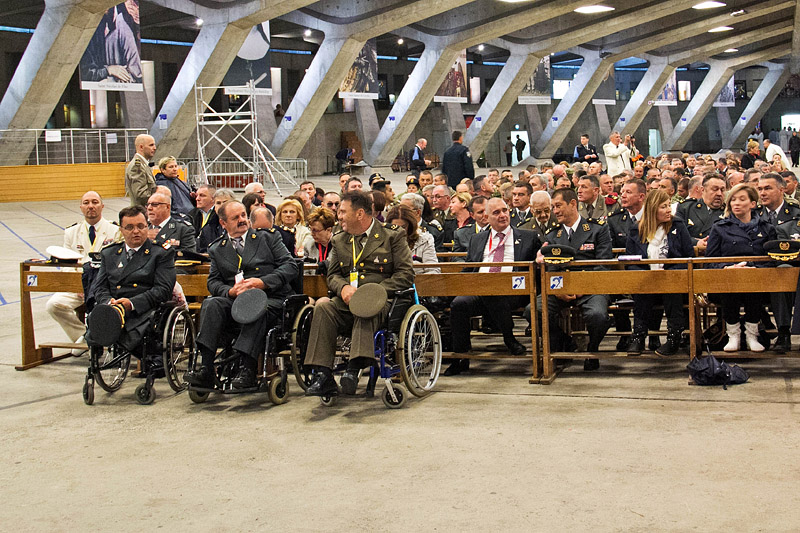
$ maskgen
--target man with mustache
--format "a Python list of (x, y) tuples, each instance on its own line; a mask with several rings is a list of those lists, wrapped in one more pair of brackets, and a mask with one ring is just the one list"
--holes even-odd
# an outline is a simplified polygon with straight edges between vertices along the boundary
[[(217, 348), (225, 345), (227, 340), (234, 338), (233, 348), (240, 358), (240, 370), (232, 383), (235, 388), (247, 388), (256, 385), (257, 355), (263, 354), (267, 328), (280, 319), (283, 301), (292, 291), (289, 283), (298, 276), (296, 265), (282, 241), (281, 235), (272, 228), (265, 230), (255, 230), (250, 228), (244, 205), (237, 201), (228, 201), (216, 210), (225, 233), (208, 247), (211, 263), (207, 285), (211, 296), (203, 301), (197, 342), (201, 355), (201, 368), (186, 373), (186, 382), (199, 387), (210, 388), (214, 386), (213, 364)], [(261, 290), (267, 292), (268, 302), (265, 315), (245, 327), (233, 320), (231, 313), (234, 300), (247, 290)]]

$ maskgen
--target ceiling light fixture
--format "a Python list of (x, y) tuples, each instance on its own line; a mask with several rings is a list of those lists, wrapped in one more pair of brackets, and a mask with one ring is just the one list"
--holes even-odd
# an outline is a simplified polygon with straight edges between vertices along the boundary
[(196, 18), (195, 23), (198, 27), (202, 26), (204, 22), (202, 18)]
[(404, 40), (403, 38), (399, 38), (397, 41), (398, 46), (399, 45), (403, 45), (404, 44)]
[(477, 46), (478, 50), (479, 51), (483, 51), (485, 48), (486, 47), (482, 44), (481, 44)]
[(574, 11), (578, 13), (585, 14), (593, 14), (612, 11), (616, 8), (602, 5), (589, 5), (587, 6), (583, 6), (575, 9)]
[(312, 34), (312, 30), (310, 29), (306, 29), (304, 32), (304, 36), (306, 37), (310, 37)]
[(724, 7), (726, 4), (722, 2), (716, 1), (705, 1), (700, 3), (693, 6), (693, 9), (699, 10), (716, 8), (720, 7)]
[(734, 29), (733, 27), (727, 26), (718, 26), (720, 27), (713, 28), (707, 31), (710, 33), (715, 33), (729, 31)]
[(738, 52), (738, 49), (736, 48), (730, 48), (725, 50), (724, 49), (724, 53), (733, 53)]
[(738, 9), (740, 10), (733, 11), (730, 15), (734, 17), (742, 16), (743, 15), (747, 14), (747, 11), (744, 9)]

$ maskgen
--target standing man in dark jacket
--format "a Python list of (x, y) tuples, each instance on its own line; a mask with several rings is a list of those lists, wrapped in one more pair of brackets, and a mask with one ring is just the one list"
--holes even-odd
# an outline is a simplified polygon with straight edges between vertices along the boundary
[[(218, 207), (218, 217), (226, 233), (208, 247), (211, 263), (207, 284), (211, 296), (203, 301), (200, 326), (197, 342), (202, 358), (202, 366), (197, 370), (186, 373), (186, 382), (201, 387), (214, 387), (213, 364), (217, 349), (227, 335), (236, 338), (233, 348), (239, 356), (241, 363), (239, 372), (232, 382), (235, 388), (245, 388), (254, 386), (258, 355), (263, 353), (268, 326), (273, 324), (280, 318), (283, 299), (292, 292), (290, 282), (298, 276), (297, 267), (274, 227), (268, 230), (250, 230), (244, 205), (236, 201), (229, 201)], [(245, 327), (235, 321), (231, 315), (234, 300), (247, 290), (261, 290), (267, 293), (267, 306), (265, 315)]]
[(425, 158), (425, 154), (424, 151), (427, 145), (427, 140), (420, 137), (412, 150), (410, 160), (411, 160), (410, 164), (412, 173), (419, 178), (420, 172), (429, 168), (431, 161)]
[(800, 136), (797, 135), (797, 131), (793, 130), (791, 136), (789, 139), (789, 148), (792, 166), (795, 167), (800, 163)]
[(453, 145), (444, 152), (442, 160), (442, 172), (447, 176), (448, 186), (454, 190), (463, 178), (474, 179), (474, 169), (471, 155), (468, 148), (463, 145), (463, 133), (460, 131), (454, 131), (452, 135)]
[(595, 162), (599, 162), (599, 157), (595, 146), (590, 144), (589, 143), (589, 134), (582, 134), (580, 139), (581, 143), (575, 148), (579, 162), (586, 162), (590, 164)]

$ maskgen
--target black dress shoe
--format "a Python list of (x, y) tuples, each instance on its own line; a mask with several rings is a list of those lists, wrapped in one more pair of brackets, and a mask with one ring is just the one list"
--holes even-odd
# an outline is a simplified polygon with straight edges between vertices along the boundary
[(616, 346), (616, 350), (620, 352), (624, 352), (624, 351), (628, 350), (628, 346), (630, 342), (631, 337), (627, 335), (622, 335), (619, 339)]
[(214, 378), (212, 370), (209, 367), (203, 366), (196, 370), (185, 372), (184, 379), (187, 383), (195, 386), (205, 388), (214, 388)]
[(658, 335), (654, 335), (649, 337), (648, 345), (648, 349), (652, 351), (654, 351), (658, 349), (661, 345), (660, 339)]
[(627, 352), (629, 356), (637, 356), (641, 354), (644, 349), (645, 345), (645, 339), (646, 335), (643, 333), (636, 334), (631, 336), (630, 341), (627, 348)]
[(317, 372), (315, 375), (314, 381), (308, 388), (305, 393), (306, 396), (334, 396), (338, 395), (338, 388), (332, 375), (321, 372)]
[(452, 362), (449, 367), (445, 370), (444, 375), (447, 376), (454, 376), (458, 375), (463, 371), (469, 370), (469, 359), (457, 359)]
[(353, 369), (348, 368), (343, 374), (340, 380), (340, 386), (343, 394), (348, 395), (355, 395), (357, 388), (359, 380), (359, 370)]
[(527, 353), (527, 350), (524, 345), (515, 340), (512, 344), (506, 344), (510, 354), (517, 356), (523, 355)]
[(585, 359), (584, 364), (584, 371), (594, 371), (599, 369), (600, 365), (599, 360), (597, 359)]
[(785, 353), (791, 350), (791, 339), (790, 334), (783, 333), (779, 333), (776, 340), (774, 345), (770, 350), (779, 353)]
[(245, 366), (241, 368), (236, 376), (232, 381), (233, 388), (237, 389), (241, 389), (253, 387), (256, 385), (256, 381), (255, 374), (253, 370)]

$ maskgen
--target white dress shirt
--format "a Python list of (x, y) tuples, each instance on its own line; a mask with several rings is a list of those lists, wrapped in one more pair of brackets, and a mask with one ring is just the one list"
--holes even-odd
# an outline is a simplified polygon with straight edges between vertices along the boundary
[[(505, 239), (503, 242), (505, 245), (503, 258), (503, 262), (514, 262), (514, 250), (513, 233), (510, 225), (502, 232), (497, 232), (493, 229), (488, 229), (491, 233), (483, 252), (483, 262), (493, 262), (492, 258), (497, 247), (500, 242), (500, 238), (501, 233), (505, 235)], [(509, 266), (502, 266), (500, 272), (509, 272), (513, 271), (513, 267)], [(478, 272), (489, 272), (489, 267), (481, 267)]]

